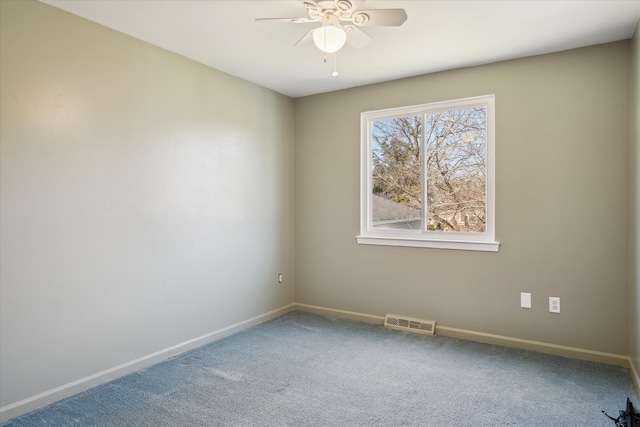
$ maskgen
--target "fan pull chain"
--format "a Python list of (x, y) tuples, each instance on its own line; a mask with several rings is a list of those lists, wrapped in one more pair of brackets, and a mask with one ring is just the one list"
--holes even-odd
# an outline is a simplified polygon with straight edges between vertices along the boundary
[(339, 74), (337, 68), (337, 53), (338, 52), (334, 53), (334, 70), (332, 74), (333, 77), (337, 77)]

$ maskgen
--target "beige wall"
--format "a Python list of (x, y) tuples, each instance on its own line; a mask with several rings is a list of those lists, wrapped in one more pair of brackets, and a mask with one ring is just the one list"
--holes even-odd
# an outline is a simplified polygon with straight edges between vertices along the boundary
[[(293, 211), (293, 133), (294, 105), (293, 100), (40, 3), (2, 0), (1, 7), (1, 262), (1, 403), (2, 407), (243, 321), (294, 302)], [(278, 272), (284, 272), (285, 283), (277, 284)]]
[[(0, 151), (0, 207), (2, 236), (0, 250), (0, 408), (8, 406), (87, 378), (290, 304), (299, 303), (376, 315), (388, 312), (435, 319), (440, 325), (632, 356), (636, 367), (640, 366), (640, 347), (639, 182), (638, 33), (630, 45), (628, 41), (436, 74), (304, 98), (295, 101), (40, 3), (2, 0), (0, 4)], [(503, 245), (498, 253), (364, 246), (354, 243), (359, 227), (359, 115), (362, 111), (496, 93), (497, 121), (497, 238)], [(547, 296), (561, 296), (562, 314), (547, 313)], [(533, 292), (533, 309), (519, 309), (519, 292)], [(294, 237), (294, 127), (295, 131), (295, 242)], [(275, 284), (276, 273), (285, 273), (285, 284)], [(627, 161), (631, 137), (632, 161)], [(632, 225), (630, 251), (628, 223)]]
[[(629, 178), (629, 41), (615, 43), (441, 73), (296, 99), (295, 201), (296, 205), (296, 302), (375, 315), (391, 313), (437, 320), (439, 325), (624, 355), (628, 354)], [(496, 253), (356, 245), (359, 227), (359, 114), (364, 111), (474, 96), (496, 94), (496, 236), (502, 248)], [(548, 296), (561, 297), (561, 314), (548, 313)], [(533, 309), (519, 309), (521, 291), (532, 292)]]
[(631, 209), (630, 224), (630, 313), (629, 319), (630, 327), (629, 341), (631, 358), (634, 366), (636, 376), (637, 386), (640, 387), (640, 380), (637, 376), (640, 367), (640, 234), (640, 116), (640, 29), (637, 27), (631, 43), (631, 128), (631, 154), (630, 158), (631, 174), (631, 180), (630, 205)]

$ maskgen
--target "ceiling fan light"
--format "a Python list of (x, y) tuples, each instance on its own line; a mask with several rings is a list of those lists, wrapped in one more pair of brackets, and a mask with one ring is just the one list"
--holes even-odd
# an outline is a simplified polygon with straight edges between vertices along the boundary
[(331, 53), (336, 52), (344, 46), (347, 36), (346, 32), (341, 28), (331, 25), (325, 25), (325, 26), (315, 29), (312, 34), (315, 45), (322, 51), (326, 53)]

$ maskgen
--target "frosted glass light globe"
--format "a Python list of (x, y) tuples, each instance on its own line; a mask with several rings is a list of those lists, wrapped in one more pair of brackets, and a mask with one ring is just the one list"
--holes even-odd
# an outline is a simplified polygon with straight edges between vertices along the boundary
[(347, 34), (343, 29), (332, 25), (326, 25), (322, 27), (314, 30), (312, 34), (315, 45), (322, 51), (328, 53), (332, 53), (336, 52), (342, 48), (346, 42)]

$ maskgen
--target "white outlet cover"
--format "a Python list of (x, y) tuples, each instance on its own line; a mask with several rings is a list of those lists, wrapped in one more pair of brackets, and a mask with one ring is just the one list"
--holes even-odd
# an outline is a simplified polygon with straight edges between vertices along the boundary
[(530, 308), (532, 307), (531, 302), (531, 293), (527, 293), (523, 292), (521, 294), (521, 308)]
[(560, 298), (558, 297), (549, 297), (549, 312), (554, 313), (560, 313)]

